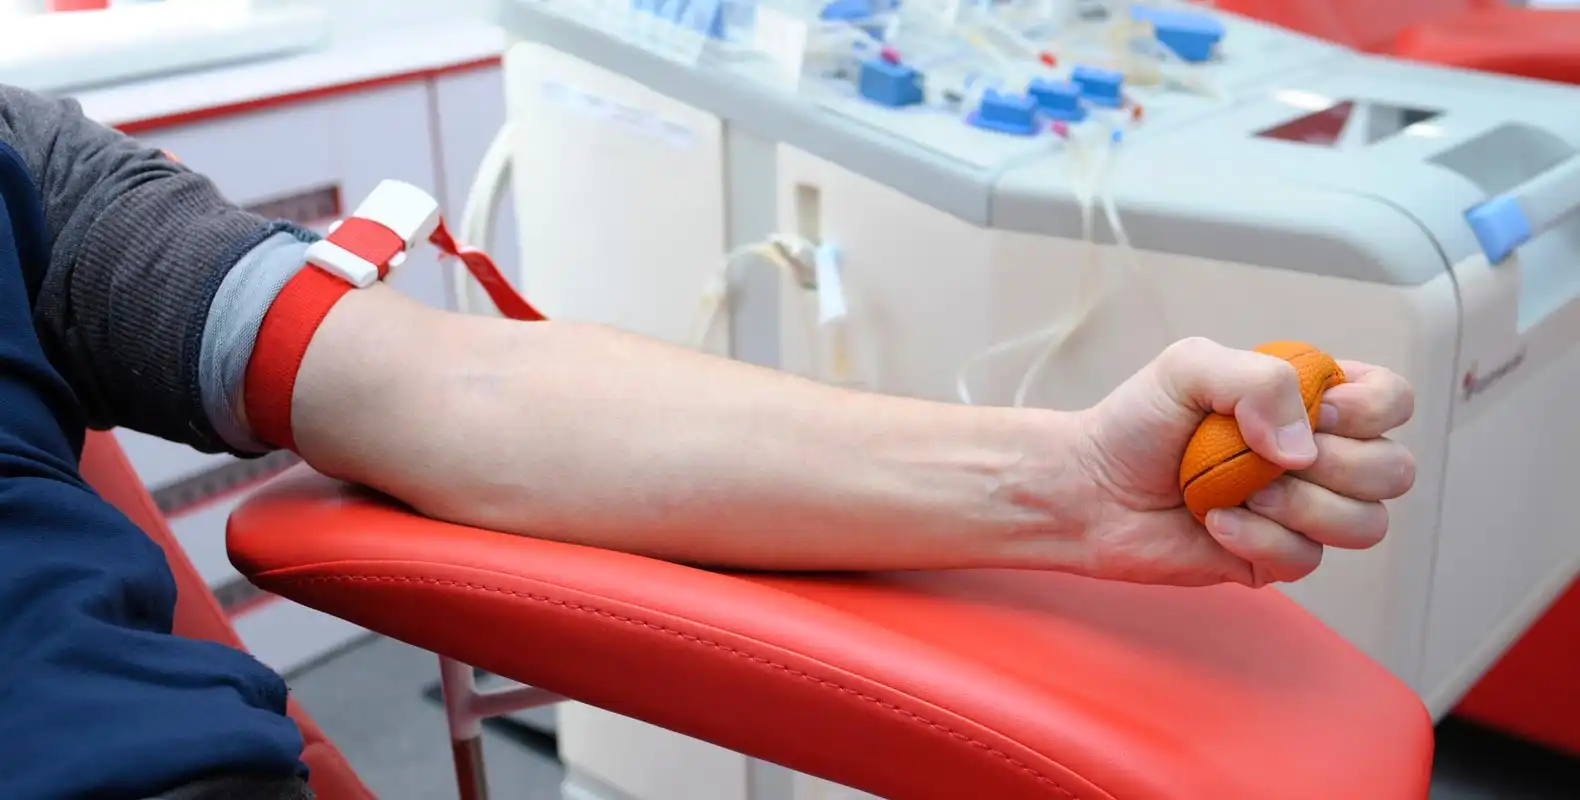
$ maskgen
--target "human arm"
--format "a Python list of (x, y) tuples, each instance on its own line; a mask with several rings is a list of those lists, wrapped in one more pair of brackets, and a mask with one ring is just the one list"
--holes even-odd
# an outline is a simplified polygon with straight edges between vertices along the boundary
[(558, 322), (526, 324), (432, 311), (382, 288), (348, 294), (319, 328), (298, 376), (293, 423), (301, 453), (320, 470), (387, 491), (431, 515), (455, 521), (700, 563), (761, 568), (851, 569), (986, 566), (1021, 561), (1055, 565), (1078, 558), (1084, 483), (1071, 467), (1065, 442), (1074, 433), (1061, 414), (958, 406), (852, 392), (596, 326)]
[[(428, 311), (382, 287), (344, 297), (318, 333), (299, 382), (296, 411), (301, 451), (318, 468), (377, 486), (440, 516), (703, 561), (841, 566), (981, 562), (990, 539), (1034, 525), (1045, 535), (1070, 524), (1027, 508), (1009, 486), (990, 492), (989, 482), (1008, 476), (1036, 424), (1020, 415), (861, 396), (585, 326), (523, 326)], [(207, 180), (158, 152), (85, 119), (74, 104), (0, 88), (0, 131), (26, 158), (48, 217), (48, 258), (32, 270), (40, 289), (33, 306), (43, 340), (97, 426), (124, 425), (209, 450), (252, 450), (245, 430), (225, 435), (241, 405), (200, 372), (205, 350), (215, 350), (215, 320), (250, 316), (219, 308), (237, 284), (273, 281), (279, 273), (247, 260), (272, 235), (290, 239), (282, 227), (235, 208)], [(243, 335), (218, 348), (221, 362), (245, 361), (252, 341)], [(271, 267), (302, 252), (282, 245), (262, 259)], [(832, 534), (854, 523), (869, 525), (863, 538)], [(491, 457), (500, 470), (479, 469)]]
[[(383, 489), (437, 518), (692, 562), (754, 568), (874, 569), (1001, 566), (1064, 570), (1103, 577), (1173, 583), (1292, 581), (1315, 568), (1322, 544), (1366, 548), (1382, 538), (1374, 503), (1409, 489), (1410, 454), (1379, 436), (1410, 416), (1409, 388), (1385, 371), (1333, 395), (1343, 412), (1324, 418), (1320, 453), (1305, 418), (1292, 368), (1274, 359), (1193, 339), (1172, 348), (1102, 405), (1082, 413), (963, 406), (854, 393), (593, 326), (459, 317), (421, 308), (380, 289), (349, 294), (319, 329), (298, 377), (294, 423), (303, 455), (323, 471)], [(1128, 457), (1128, 468), (1174, 479), (1186, 438), (1209, 409), (1236, 413), (1251, 447), (1309, 479), (1285, 478), (1297, 501), (1248, 515), (1247, 535), (1232, 541), (1219, 514), (1203, 529), (1181, 507), (1176, 485), (1137, 505), (1115, 478), (1116, 457)], [(1281, 452), (1276, 431), (1291, 423), (1308, 454)], [(1153, 448), (1171, 430), (1179, 442)]]
[[(1316, 462), (1288, 461), (1326, 495), (1301, 489), (1301, 511), (1264, 507), (1252, 522), (1261, 533), (1227, 546), (1177, 514), (1178, 497), (1155, 492), (1138, 508), (1105, 467), (1139, 451), (1152, 477), (1173, 473), (1180, 454), (1136, 434), (1163, 428), (1182, 443), (1208, 408), (1232, 408), (1251, 447), (1267, 451), (1278, 415), (1300, 417), (1292, 373), (1278, 362), (1227, 348), (1175, 347), (1095, 409), (1081, 414), (967, 407), (855, 394), (586, 325), (509, 323), (428, 311), (381, 287), (346, 294), (315, 334), (296, 387), (294, 419), (302, 454), (320, 470), (373, 485), (445, 519), (712, 564), (833, 568), (1020, 565), (1139, 580), (1189, 582), (1289, 580), (1314, 568), (1311, 545), (1366, 546), (1382, 535), (1374, 520), (1359, 538), (1340, 530), (1356, 499), (1376, 518), (1376, 502), (1408, 489), (1408, 453), (1378, 437), (1410, 414), (1396, 379), (1354, 389), (1357, 412), (1389, 423), (1376, 431), (1338, 430)], [(202, 372), (237, 374), (252, 352), (246, 321), (267, 308), (284, 277), (301, 265), (304, 234), (235, 209), (205, 180), (155, 152), (83, 118), (73, 105), (2, 89), (0, 137), (16, 138), (42, 188), (49, 223), (47, 268), (38, 268), (35, 313), (44, 341), (99, 425), (127, 425), (206, 449), (255, 450), (240, 416), (240, 387)]]
[[(74, 391), (90, 427), (129, 427), (211, 452), (244, 449), (247, 442), (229, 441), (214, 427), (215, 414), (205, 411), (200, 376), (205, 331), (222, 285), (236, 267), (309, 235), (287, 224), (262, 218), (230, 204), (209, 179), (182, 166), (161, 152), (86, 118), (77, 103), (0, 85), (0, 143), (21, 157), (37, 198), (40, 224), (21, 228), (41, 231), (36, 241), (20, 242), (35, 326), (46, 354)], [(253, 302), (266, 302), (267, 289), (252, 281)]]

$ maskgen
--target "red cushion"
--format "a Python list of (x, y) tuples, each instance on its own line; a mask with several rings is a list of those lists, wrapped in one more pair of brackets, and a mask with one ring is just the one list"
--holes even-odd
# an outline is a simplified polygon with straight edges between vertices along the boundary
[(1506, 0), (1216, 0), (1214, 8), (1239, 14), (1354, 48), (1365, 50), (1384, 49), (1407, 27), (1503, 4)]
[(625, 554), (497, 533), (422, 519), (394, 502), (304, 471), (296, 471), (261, 491), (232, 516), (229, 539), (232, 561), (262, 587), (410, 643), (579, 700), (889, 798), (1006, 798), (1425, 798), (1432, 751), (1431, 720), (1411, 691), (1276, 591), (1226, 587), (1197, 590), (1126, 585), (1048, 573), (996, 571), (800, 577), (711, 572)]
[(1500, 6), (1453, 16), (1409, 28), (1400, 35), (1393, 48), (1393, 55), (1418, 61), (1566, 83), (1580, 83), (1580, 11), (1531, 9)]
[(1580, 758), (1580, 692), (1575, 689), (1580, 670), (1580, 580), (1573, 581), (1567, 589), (1462, 699), (1454, 713)]

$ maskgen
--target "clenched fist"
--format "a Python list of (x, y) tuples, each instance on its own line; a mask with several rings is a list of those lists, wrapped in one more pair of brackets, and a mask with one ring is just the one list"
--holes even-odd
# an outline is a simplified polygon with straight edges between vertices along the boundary
[[(1398, 375), (1380, 367), (1356, 362), (1338, 362), (1349, 380), (1324, 394), (1315, 432), (1311, 429), (1294, 368), (1286, 361), (1258, 353), (1228, 348), (1205, 339), (1187, 339), (1174, 344), (1095, 407), (1079, 414), (1079, 467), (1097, 488), (1083, 539), (1088, 556), (1082, 570), (1095, 576), (1140, 582), (1191, 585), (1234, 582), (1255, 586), (1301, 579), (1319, 566), (1324, 547), (1369, 548), (1380, 542), (1388, 530), (1388, 515), (1382, 501), (1402, 496), (1414, 481), (1414, 457), (1385, 434), (1409, 421), (1413, 411), (1412, 388)], [(1233, 416), (1249, 448), (1289, 472), (1250, 498), (1244, 507), (1212, 510), (1200, 525), (1184, 506), (1179, 484), (1180, 462), (1190, 438), (1209, 411)]]

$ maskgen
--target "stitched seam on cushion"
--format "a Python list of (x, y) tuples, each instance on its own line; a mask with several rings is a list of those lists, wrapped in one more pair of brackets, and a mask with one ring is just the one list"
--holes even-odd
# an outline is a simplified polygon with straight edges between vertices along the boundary
[(704, 645), (784, 672), (795, 677), (850, 695), (971, 745), (1000, 759), (1040, 782), (1051, 787), (1070, 800), (1078, 800), (1076, 796), (1056, 780), (1043, 774), (1030, 765), (984, 742), (889, 702), (833, 681), (815, 676), (765, 657), (656, 623), (609, 611), (589, 605), (556, 599), (547, 596), (477, 584), (443, 579), (388, 576), (275, 576), (274, 579), (293, 584), (370, 582), (379, 583), (417, 583), (501, 594), (562, 607), (566, 609), (608, 618), (626, 624), (640, 626), (674, 636), (691, 643)]

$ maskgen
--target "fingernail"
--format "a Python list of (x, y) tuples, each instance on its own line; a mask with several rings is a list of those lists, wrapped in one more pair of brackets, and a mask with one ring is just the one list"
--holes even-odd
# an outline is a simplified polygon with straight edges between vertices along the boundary
[(1276, 434), (1276, 442), (1279, 449), (1283, 454), (1291, 458), (1300, 459), (1313, 458), (1317, 455), (1315, 442), (1307, 422), (1301, 421), (1280, 428)]
[(1272, 507), (1277, 506), (1282, 496), (1283, 489), (1280, 484), (1275, 482), (1259, 490), (1248, 498), (1248, 502), (1254, 506)]
[(1224, 509), (1214, 509), (1207, 514), (1207, 522), (1220, 537), (1229, 538), (1236, 536), (1240, 529), (1240, 522), (1236, 515)]
[(1338, 409), (1334, 406), (1327, 404), (1322, 404), (1319, 409), (1318, 422), (1318, 429), (1331, 430), (1337, 426), (1338, 420)]

